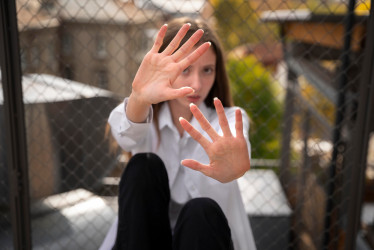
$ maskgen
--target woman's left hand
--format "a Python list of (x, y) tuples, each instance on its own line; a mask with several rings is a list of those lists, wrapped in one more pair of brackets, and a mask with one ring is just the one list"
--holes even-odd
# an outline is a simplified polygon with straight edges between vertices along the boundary
[(226, 183), (236, 179), (244, 175), (244, 173), (250, 169), (250, 160), (246, 141), (243, 132), (242, 112), (237, 108), (235, 115), (236, 121), (235, 125), (236, 133), (235, 137), (232, 134), (224, 110), (222, 103), (219, 99), (215, 98), (214, 103), (223, 135), (221, 136), (216, 132), (195, 104), (190, 104), (190, 110), (199, 123), (203, 130), (206, 131), (209, 136), (212, 140), (212, 142), (207, 139), (186, 120), (184, 118), (180, 118), (180, 123), (186, 132), (202, 146), (206, 152), (210, 160), (209, 166), (192, 159), (186, 159), (181, 162), (183, 165), (190, 168), (201, 172), (205, 175), (215, 179), (223, 183)]

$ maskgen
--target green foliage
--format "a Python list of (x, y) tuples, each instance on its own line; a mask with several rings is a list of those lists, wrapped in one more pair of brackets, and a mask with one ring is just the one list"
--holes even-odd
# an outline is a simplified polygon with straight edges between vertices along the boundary
[(277, 84), (272, 81), (269, 73), (253, 56), (249, 56), (242, 59), (232, 59), (228, 60), (228, 69), (235, 105), (244, 108), (249, 115), (251, 120), (251, 125), (249, 135), (252, 147), (252, 158), (275, 159), (279, 158), (280, 151), (282, 107), (281, 102), (278, 98), (280, 94), (280, 90)]
[(219, 37), (221, 37), (224, 47), (228, 51), (240, 45), (248, 43), (254, 43), (258, 42), (266, 37), (268, 38), (269, 28), (264, 26), (259, 22), (257, 14), (252, 8), (249, 1), (235, 0), (211, 0), (211, 3), (215, 10), (214, 15), (216, 17), (218, 30), (217, 30)]
[(318, 14), (323, 14), (327, 15), (336, 14), (346, 14), (347, 10), (347, 6), (345, 2), (343, 1), (325, 1), (327, 2), (316, 0), (308, 0), (304, 3), (306, 4), (306, 8), (312, 11), (313, 13)]

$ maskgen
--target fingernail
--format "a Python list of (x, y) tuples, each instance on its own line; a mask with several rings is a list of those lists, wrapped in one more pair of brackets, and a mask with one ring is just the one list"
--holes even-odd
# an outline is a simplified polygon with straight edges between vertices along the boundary
[(196, 105), (194, 103), (190, 103), (189, 106), (191, 107)]
[(182, 87), (179, 89), (189, 89), (193, 90), (194, 93), (195, 91), (193, 88), (189, 87)]
[(208, 42), (209, 46), (211, 46), (211, 42)]
[(162, 25), (167, 27), (169, 25), (165, 23), (166, 24)]
[(191, 26), (191, 23), (185, 23), (190, 26)]
[(179, 121), (180, 121), (184, 119), (183, 117), (179, 117)]
[(216, 97), (214, 97), (214, 100), (220, 100)]

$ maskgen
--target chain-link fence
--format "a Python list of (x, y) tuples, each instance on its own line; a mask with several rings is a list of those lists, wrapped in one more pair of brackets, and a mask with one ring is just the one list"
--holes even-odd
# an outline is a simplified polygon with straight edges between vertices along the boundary
[[(244, 108), (251, 118), (250, 140), (252, 145), (251, 170), (239, 179), (239, 186), (258, 249), (374, 249), (373, 219), (374, 157), (374, 124), (373, 67), (374, 27), (370, 1), (358, 0), (304, 0), (254, 0), (250, 1), (230, 0), (92, 0), (88, 1), (68, 0), (16, 0), (14, 13), (11, 7), (13, 1), (2, 2), (2, 40), (1, 69), (3, 94), (0, 99), (0, 249), (30, 248), (35, 249), (99, 249), (116, 216), (117, 207), (116, 200), (118, 180), (129, 158), (113, 145), (106, 125), (109, 112), (130, 93), (132, 80), (143, 57), (150, 48), (159, 26), (174, 17), (185, 16), (205, 19), (217, 30), (226, 51), (227, 65), (235, 104)], [(7, 107), (14, 97), (9, 89), (18, 83), (9, 76), (17, 73), (17, 62), (21, 73), (25, 130), (26, 152), (17, 151), (17, 134), (7, 134), (12, 128), (11, 114), (20, 115)], [(9, 25), (5, 16), (16, 19), (19, 46), (7, 51), (15, 40), (6, 35)], [(27, 154), (26, 169), (17, 169), (14, 163)], [(7, 60), (12, 52), (20, 59), (11, 65)]]

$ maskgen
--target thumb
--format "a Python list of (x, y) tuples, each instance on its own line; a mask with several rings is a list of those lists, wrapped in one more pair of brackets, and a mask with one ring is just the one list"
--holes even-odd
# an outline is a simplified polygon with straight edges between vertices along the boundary
[(203, 164), (195, 160), (189, 159), (185, 159), (181, 161), (181, 164), (187, 167), (196, 171), (198, 171), (202, 173), (207, 176), (212, 176), (213, 172), (212, 173), (212, 168), (208, 165)]
[(195, 90), (190, 87), (181, 87), (183, 88), (175, 89), (170, 89), (168, 95), (171, 98), (169, 99), (174, 99), (186, 96), (186, 95), (191, 94), (194, 92), (194, 91)]

